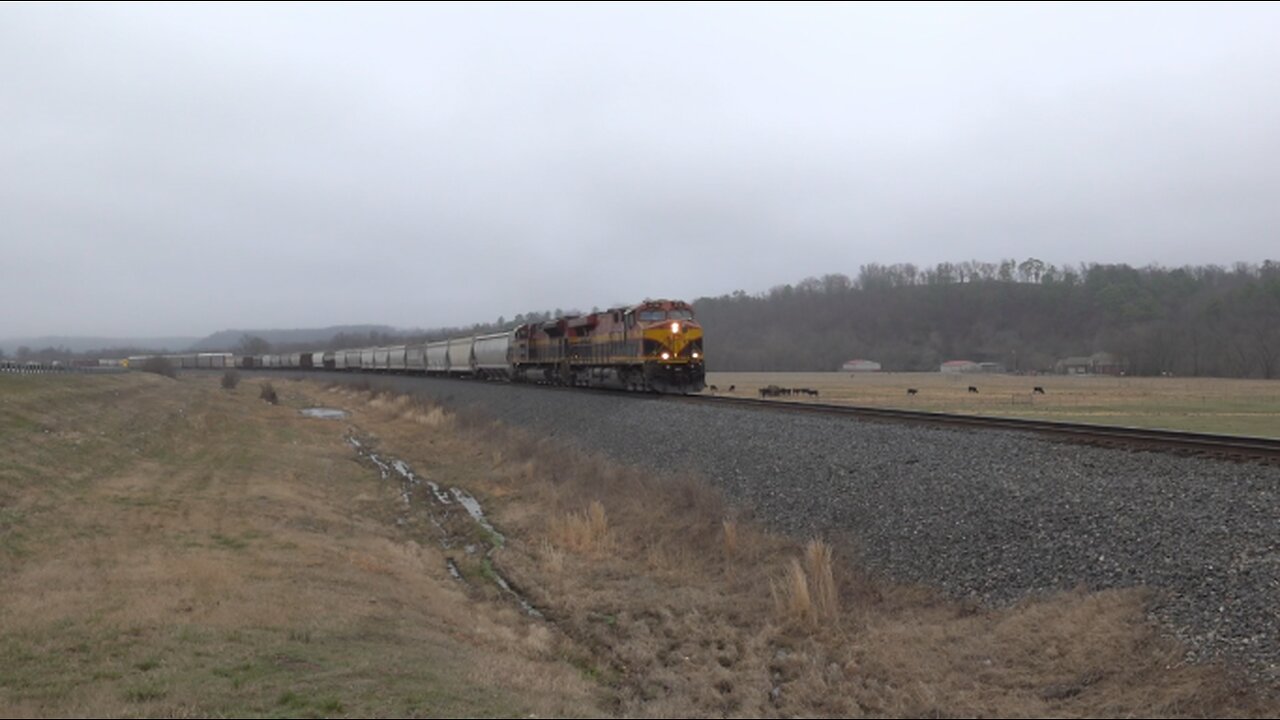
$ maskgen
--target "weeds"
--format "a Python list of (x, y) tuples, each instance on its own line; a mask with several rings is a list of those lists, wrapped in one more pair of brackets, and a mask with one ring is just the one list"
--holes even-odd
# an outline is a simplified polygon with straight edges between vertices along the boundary
[(264, 382), (261, 386), (260, 394), (259, 398), (273, 405), (277, 405), (279, 401), (278, 395), (270, 382)]
[(167, 358), (160, 356), (151, 356), (146, 359), (140, 367), (142, 371), (176, 379), (177, 372), (172, 362)]
[(578, 553), (604, 553), (611, 545), (607, 516), (603, 504), (597, 500), (592, 500), (585, 511), (568, 513), (551, 521), (550, 536), (555, 544)]
[(737, 556), (739, 544), (738, 535), (738, 529), (736, 521), (726, 519), (722, 521), (723, 533), (723, 542), (724, 552), (726, 559), (731, 560)]
[(805, 546), (801, 559), (793, 558), (787, 562), (783, 577), (770, 581), (770, 592), (775, 614), (782, 623), (812, 631), (833, 626), (839, 619), (839, 601), (833, 566), (831, 547), (822, 540), (813, 539)]

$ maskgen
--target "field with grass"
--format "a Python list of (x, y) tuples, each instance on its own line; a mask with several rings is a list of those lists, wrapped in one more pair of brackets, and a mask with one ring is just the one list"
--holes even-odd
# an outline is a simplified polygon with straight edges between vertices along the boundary
[(405, 535), (391, 520), (397, 497), (372, 468), (362, 466), (343, 439), (344, 425), (299, 417), (296, 407), (309, 403), (298, 388), (280, 388), (284, 403), (276, 407), (258, 400), (257, 385), (222, 391), (214, 378), (177, 382), (152, 374), (105, 377), (0, 377), (0, 716), (231, 716), (576, 715), (593, 713), (592, 688), (576, 670), (552, 657), (543, 631), (502, 605), (477, 607), (448, 575), (439, 550)]
[[(840, 546), (768, 534), (698, 477), (653, 477), (481, 419), (459, 417), (411, 398), (307, 382), (275, 381), (280, 405), (260, 401), (260, 379), (223, 390), (214, 376), (170, 378), (131, 374), (99, 377), (0, 376), (0, 716), (938, 716), (1225, 715), (1270, 716), (1275, 702), (1231, 668), (1185, 664), (1183, 648), (1147, 620), (1144, 591), (1071, 592), (996, 609), (945, 600), (927, 588), (892, 585), (858, 570)], [(491, 527), (458, 531), (440, 497), (477, 498)], [(298, 410), (317, 405), (346, 409), (342, 420), (304, 418)], [(539, 614), (524, 613), (514, 593), (531, 602)]]
[[(758, 390), (771, 384), (786, 388), (811, 388), (820, 391), (816, 401), (931, 411), (1048, 419), (1064, 421), (1280, 438), (1280, 381), (1203, 378), (1150, 378), (1091, 376), (913, 373), (839, 373), (708, 373), (708, 381), (721, 395), (734, 385), (733, 395), (759, 397)], [(814, 402), (810, 396), (792, 396), (777, 401)], [(1033, 393), (1036, 386), (1044, 388), (1044, 394)], [(908, 388), (918, 389), (916, 395), (908, 395)], [(979, 393), (969, 393), (969, 386), (977, 387)]]

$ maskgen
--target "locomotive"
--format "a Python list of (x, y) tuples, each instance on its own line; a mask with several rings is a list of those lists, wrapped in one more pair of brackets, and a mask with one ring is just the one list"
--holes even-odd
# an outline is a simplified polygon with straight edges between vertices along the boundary
[(682, 394), (700, 392), (705, 386), (703, 332), (689, 304), (676, 300), (647, 300), (637, 305), (519, 325), (499, 333), (465, 336), (415, 345), (235, 357), (224, 354), (211, 354), (167, 356), (181, 367), (220, 367), (309, 369), (460, 376), (494, 380)]

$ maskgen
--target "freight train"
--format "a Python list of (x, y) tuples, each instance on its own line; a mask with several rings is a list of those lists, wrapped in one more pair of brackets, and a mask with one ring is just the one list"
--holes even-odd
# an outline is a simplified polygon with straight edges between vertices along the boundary
[[(688, 303), (674, 300), (646, 300), (638, 305), (520, 325), (499, 333), (462, 336), (424, 344), (295, 353), (240, 356), (224, 353), (206, 353), (164, 356), (179, 368), (313, 369), (467, 377), (494, 380), (683, 394), (698, 392), (705, 387), (703, 332)], [(150, 356), (128, 357), (130, 367), (140, 367)]]

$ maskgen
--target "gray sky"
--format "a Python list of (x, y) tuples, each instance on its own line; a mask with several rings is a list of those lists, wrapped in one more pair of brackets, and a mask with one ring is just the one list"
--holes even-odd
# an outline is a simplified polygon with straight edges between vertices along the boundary
[(532, 310), (630, 303), (649, 296), (687, 298), (768, 287), (834, 271), (855, 275), (860, 264), (1038, 257), (1054, 263), (1228, 264), (1280, 255), (1280, 5), (677, 5), (601, 6), (147, 5), (0, 5), (0, 294), (24, 311), (0, 313), (0, 338), (41, 334), (200, 335), (230, 327), (297, 327), (366, 322), (412, 327), (468, 324)]

